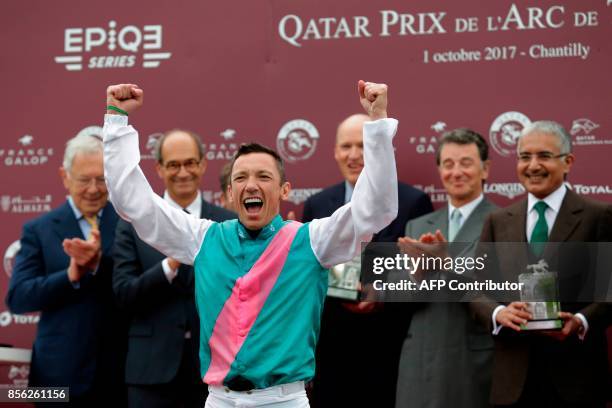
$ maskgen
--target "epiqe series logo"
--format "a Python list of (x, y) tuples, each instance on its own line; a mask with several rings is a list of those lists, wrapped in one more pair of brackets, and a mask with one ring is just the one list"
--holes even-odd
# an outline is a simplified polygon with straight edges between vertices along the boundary
[(289, 121), (282, 126), (277, 136), (277, 149), (282, 158), (287, 162), (293, 163), (310, 158), (314, 154), (319, 138), (319, 133), (316, 127), (310, 122), (304, 119), (295, 119)]
[(516, 154), (517, 143), (523, 129), (531, 123), (530, 119), (525, 115), (519, 112), (511, 111), (499, 115), (493, 122), (490, 128), (489, 136), (491, 145), (498, 154), (505, 157), (509, 157)]
[(65, 28), (64, 33), (64, 55), (54, 57), (55, 62), (63, 65), (67, 71), (80, 71), (85, 68), (92, 69), (130, 68), (138, 66), (145, 68), (156, 68), (160, 66), (161, 61), (169, 59), (172, 54), (163, 50), (163, 25), (145, 25), (140, 27), (135, 25), (119, 26), (116, 21), (110, 20), (107, 27), (97, 27)]

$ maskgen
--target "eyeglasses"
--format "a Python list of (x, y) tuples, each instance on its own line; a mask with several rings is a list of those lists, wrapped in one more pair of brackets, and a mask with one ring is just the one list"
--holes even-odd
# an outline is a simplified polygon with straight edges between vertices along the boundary
[(176, 173), (180, 172), (182, 166), (186, 171), (191, 172), (196, 171), (201, 161), (194, 159), (190, 159), (183, 162), (171, 161), (163, 165), (166, 170), (171, 173)]
[(561, 158), (568, 155), (570, 153), (564, 153), (556, 155), (551, 152), (544, 151), (542, 152), (538, 152), (534, 154), (530, 153), (520, 153), (518, 156), (519, 161), (523, 163), (530, 163), (535, 156), (537, 162), (542, 163), (550, 162), (555, 159)]
[(106, 188), (106, 183), (104, 177), (94, 177), (90, 178), (78, 177), (71, 177), (75, 184), (77, 188), (84, 189), (89, 187), (93, 181), (96, 188), (100, 189), (102, 188)]

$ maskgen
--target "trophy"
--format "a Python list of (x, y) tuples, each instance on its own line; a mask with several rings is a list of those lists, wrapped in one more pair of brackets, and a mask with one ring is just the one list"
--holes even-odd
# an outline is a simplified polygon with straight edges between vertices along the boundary
[(329, 270), (328, 279), (328, 289), (327, 296), (350, 300), (357, 300), (359, 296), (359, 292), (358, 288), (361, 276), (361, 254), (348, 262), (334, 266)]
[(563, 324), (557, 315), (560, 311), (560, 304), (558, 300), (558, 289), (556, 273), (548, 270), (549, 265), (545, 260), (541, 259), (537, 264), (528, 265), (527, 268), (533, 271), (525, 273), (519, 275), (519, 283), (522, 283), (520, 294), (521, 301), (528, 303), (528, 311), (532, 314), (533, 319), (524, 324), (521, 324), (521, 330), (557, 330), (562, 328)]

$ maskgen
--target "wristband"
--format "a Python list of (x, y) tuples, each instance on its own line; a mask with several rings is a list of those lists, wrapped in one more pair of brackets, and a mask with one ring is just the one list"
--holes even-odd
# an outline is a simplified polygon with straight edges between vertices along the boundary
[(127, 112), (117, 107), (112, 105), (108, 105), (107, 108), (107, 110), (112, 110), (126, 116), (129, 116)]

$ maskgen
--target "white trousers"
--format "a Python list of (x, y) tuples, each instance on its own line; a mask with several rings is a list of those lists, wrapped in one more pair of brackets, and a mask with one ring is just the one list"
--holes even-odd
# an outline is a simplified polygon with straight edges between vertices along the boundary
[(246, 408), (259, 407), (282, 408), (309, 408), (309, 402), (304, 387), (304, 381), (297, 382), (275, 386), (267, 388), (248, 391), (233, 391), (226, 387), (218, 386), (209, 386), (209, 395), (205, 404), (205, 408)]

